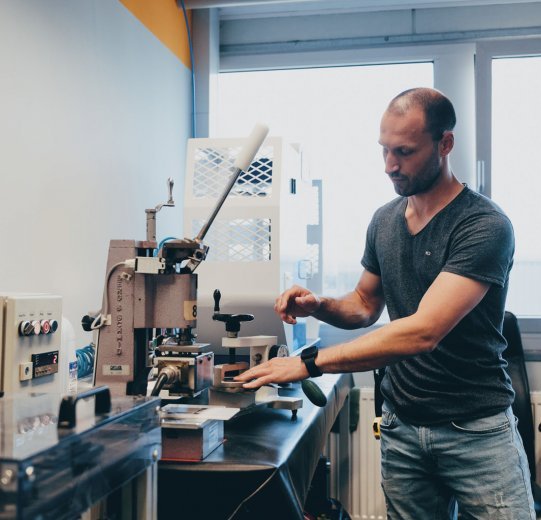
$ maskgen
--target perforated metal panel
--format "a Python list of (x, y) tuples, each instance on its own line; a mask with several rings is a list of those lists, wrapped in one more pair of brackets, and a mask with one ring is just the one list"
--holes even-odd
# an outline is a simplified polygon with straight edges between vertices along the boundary
[[(233, 172), (233, 165), (241, 149), (241, 145), (229, 147), (206, 147), (196, 148), (194, 154), (193, 195), (196, 198), (208, 197), (217, 199), (222, 193)], [(272, 191), (272, 177), (273, 155), (274, 148), (270, 146), (262, 146), (247, 172), (242, 171), (229, 197), (248, 196), (256, 196), (260, 197), (270, 196)]]
[[(205, 262), (267, 262), (271, 260), (271, 218), (250, 218), (249, 219), (215, 220), (204, 242), (210, 248)], [(195, 236), (204, 223), (204, 220), (194, 220), (191, 225)]]

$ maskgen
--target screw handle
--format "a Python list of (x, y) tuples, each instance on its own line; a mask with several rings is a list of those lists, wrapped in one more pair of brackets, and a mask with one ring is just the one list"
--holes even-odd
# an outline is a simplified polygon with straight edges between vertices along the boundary
[(236, 333), (240, 332), (240, 323), (254, 320), (254, 315), (248, 314), (229, 314), (215, 313), (212, 318), (215, 321), (225, 322), (225, 327), (227, 332)]
[(167, 205), (174, 206), (175, 204), (173, 197), (173, 193), (174, 179), (170, 176), (167, 181), (168, 191), (168, 200), (166, 204)]
[(219, 289), (216, 289), (213, 294), (214, 304), (214, 313), (219, 313), (220, 309), (219, 305), (221, 297), (221, 293)]

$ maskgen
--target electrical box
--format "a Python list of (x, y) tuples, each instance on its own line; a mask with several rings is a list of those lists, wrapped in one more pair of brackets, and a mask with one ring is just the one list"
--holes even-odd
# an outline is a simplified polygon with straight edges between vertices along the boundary
[(6, 395), (37, 392), (61, 392), (61, 373), (60, 375), (62, 304), (62, 298), (57, 295), (33, 293), (0, 293), (0, 395)]

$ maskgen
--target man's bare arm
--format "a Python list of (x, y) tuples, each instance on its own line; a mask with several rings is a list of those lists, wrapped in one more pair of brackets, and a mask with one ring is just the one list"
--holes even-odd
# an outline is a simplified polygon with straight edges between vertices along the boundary
[[(420, 302), (417, 312), (410, 316), (396, 320), (349, 342), (320, 350), (315, 364), (324, 372), (333, 373), (367, 371), (394, 363), (405, 358), (433, 350), (442, 339), (482, 300), (490, 285), (461, 276), (445, 272), (440, 273)], [(299, 357), (274, 358), (270, 361), (254, 367), (234, 379), (246, 382), (245, 388), (257, 388), (264, 384), (296, 381), (309, 377), (306, 368)]]
[(420, 302), (417, 312), (410, 316), (396, 320), (376, 330), (370, 332), (350, 342), (321, 350), (316, 363), (323, 372), (341, 372), (364, 371), (388, 365), (401, 359), (433, 350), (437, 345), (459, 322), (467, 314), (483, 299), (490, 285), (455, 274), (443, 272), (435, 280)]
[(380, 277), (367, 271), (364, 271), (354, 290), (341, 298), (333, 298), (321, 297), (319, 309), (313, 315), (314, 317), (339, 328), (348, 329), (355, 329), (369, 326), (376, 322), (383, 310), (384, 306), (384, 300), (381, 281)]
[(297, 317), (313, 316), (332, 325), (342, 328), (351, 329), (369, 326), (379, 318), (384, 307), (383, 295), (380, 277), (366, 271), (364, 271), (354, 291), (340, 298), (319, 297), (310, 291), (300, 286), (294, 286), (286, 290), (275, 300), (275, 310), (283, 321), (290, 324), (295, 324)]

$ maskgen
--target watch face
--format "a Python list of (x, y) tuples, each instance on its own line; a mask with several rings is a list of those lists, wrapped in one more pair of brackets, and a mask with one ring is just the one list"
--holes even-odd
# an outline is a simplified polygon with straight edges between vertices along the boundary
[(313, 357), (317, 354), (318, 348), (314, 345), (311, 346), (306, 348), (301, 352), (301, 358), (304, 359), (311, 357)]

